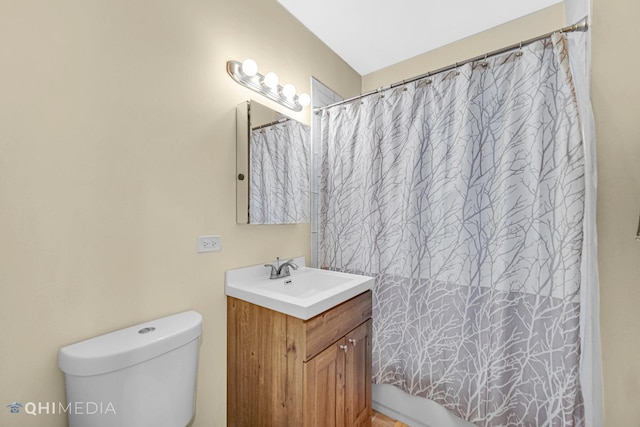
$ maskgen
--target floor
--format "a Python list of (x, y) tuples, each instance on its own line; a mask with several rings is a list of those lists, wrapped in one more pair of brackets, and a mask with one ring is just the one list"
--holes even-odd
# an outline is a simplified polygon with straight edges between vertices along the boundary
[(378, 413), (374, 411), (372, 419), (372, 427), (409, 427), (408, 425), (403, 423), (399, 421), (394, 420), (384, 415), (385, 414)]

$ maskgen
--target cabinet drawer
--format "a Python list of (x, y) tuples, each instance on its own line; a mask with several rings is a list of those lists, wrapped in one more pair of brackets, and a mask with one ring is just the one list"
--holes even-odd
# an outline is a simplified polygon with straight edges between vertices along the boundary
[(367, 291), (323, 313), (308, 320), (305, 325), (306, 335), (305, 357), (304, 360), (307, 361), (338, 340), (361, 324), (371, 318), (372, 310), (372, 291)]

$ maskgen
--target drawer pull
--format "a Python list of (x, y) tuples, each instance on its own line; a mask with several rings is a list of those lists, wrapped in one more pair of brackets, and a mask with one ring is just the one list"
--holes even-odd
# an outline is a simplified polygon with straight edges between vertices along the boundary
[(348, 346), (346, 345), (339, 345), (339, 348), (345, 352), (345, 354), (348, 350)]
[(348, 339), (348, 342), (352, 344), (354, 346), (356, 345), (357, 341), (356, 339)]

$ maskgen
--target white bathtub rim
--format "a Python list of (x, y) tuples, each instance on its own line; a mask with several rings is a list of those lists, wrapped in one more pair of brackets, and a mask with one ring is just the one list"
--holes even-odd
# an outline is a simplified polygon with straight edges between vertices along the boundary
[(410, 395), (399, 389), (393, 386), (384, 384), (373, 384), (372, 389), (372, 405), (374, 410), (404, 423), (412, 427), (478, 427), (473, 424), (453, 415), (440, 405), (430, 400), (420, 397)]

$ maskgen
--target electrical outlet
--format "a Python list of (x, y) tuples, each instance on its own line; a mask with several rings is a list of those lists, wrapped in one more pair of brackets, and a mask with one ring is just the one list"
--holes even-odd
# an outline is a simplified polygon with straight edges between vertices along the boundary
[(221, 251), (221, 235), (209, 235), (207, 236), (198, 236), (197, 241), (197, 252), (199, 253)]

